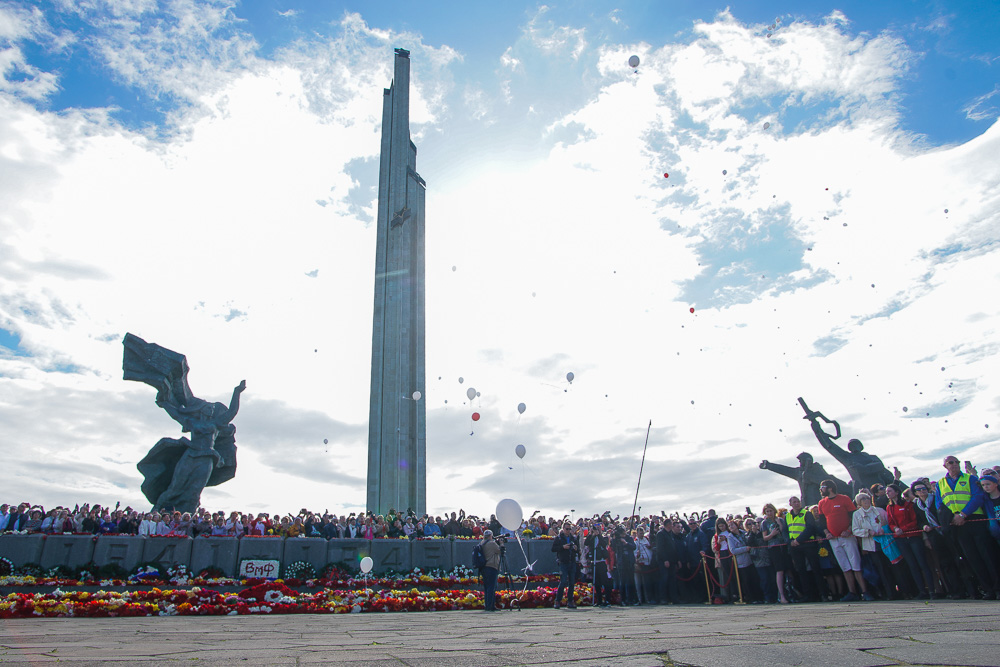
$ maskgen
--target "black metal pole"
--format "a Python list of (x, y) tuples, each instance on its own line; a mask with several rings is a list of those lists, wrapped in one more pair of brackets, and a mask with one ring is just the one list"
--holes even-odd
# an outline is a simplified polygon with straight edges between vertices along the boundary
[(630, 527), (633, 523), (633, 521), (637, 504), (637, 500), (639, 492), (639, 487), (641, 483), (641, 477), (644, 465), (644, 461), (647, 445), (648, 447), (648, 440), (651, 427), (651, 420), (650, 420), (645, 441), (637, 486), (633, 508), (630, 518)]

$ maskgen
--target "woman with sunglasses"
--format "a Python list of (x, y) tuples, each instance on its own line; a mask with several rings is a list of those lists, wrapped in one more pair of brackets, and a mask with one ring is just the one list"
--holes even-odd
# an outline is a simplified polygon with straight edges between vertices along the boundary
[(919, 591), (917, 599), (930, 600), (930, 591), (934, 589), (934, 576), (927, 564), (922, 536), (923, 528), (918, 522), (917, 515), (912, 502), (904, 499), (902, 486), (896, 482), (886, 487), (886, 494), (889, 500), (886, 510), (889, 526)]
[(913, 482), (909, 490), (904, 492), (904, 496), (912, 500), (918, 521), (922, 525), (924, 543), (927, 550), (928, 563), (935, 576), (935, 588), (931, 595), (933, 599), (939, 599), (945, 596), (946, 589), (956, 598), (961, 588), (961, 583), (956, 566), (956, 557), (947, 540), (943, 536), (935, 503), (933, 487), (925, 477)]
[(766, 548), (760, 524), (754, 518), (748, 518), (745, 523), (747, 538), (747, 545), (750, 549), (750, 556), (759, 579), (759, 587), (762, 592), (764, 602), (768, 604), (778, 603), (778, 593), (776, 582), (775, 572), (770, 553), (770, 549)]
[(775, 572), (775, 577), (780, 603), (789, 604), (785, 591), (785, 573), (791, 566), (787, 548), (788, 541), (787, 528), (783, 520), (777, 516), (777, 510), (773, 504), (769, 503), (763, 506), (764, 520), (760, 527), (764, 541), (767, 546)]

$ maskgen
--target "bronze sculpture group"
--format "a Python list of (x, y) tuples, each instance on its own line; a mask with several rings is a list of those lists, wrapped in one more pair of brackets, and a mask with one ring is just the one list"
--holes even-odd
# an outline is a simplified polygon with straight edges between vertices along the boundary
[[(830, 420), (820, 412), (811, 410), (800, 396), (798, 400), (805, 413), (804, 419), (809, 420), (813, 431), (821, 446), (846, 468), (850, 475), (850, 483), (841, 480), (827, 472), (821, 464), (815, 462), (811, 454), (803, 452), (798, 455), (799, 467), (795, 468), (763, 460), (759, 467), (796, 480), (799, 484), (802, 502), (806, 505), (817, 504), (820, 498), (819, 485), (824, 480), (831, 480), (835, 482), (840, 492), (855, 494), (876, 484), (886, 485), (894, 481), (894, 474), (886, 469), (881, 460), (876, 456), (863, 451), (864, 447), (859, 439), (848, 440), (846, 451), (834, 441), (841, 437), (841, 429), (837, 420)], [(823, 430), (820, 420), (834, 427), (835, 434), (830, 434)]]

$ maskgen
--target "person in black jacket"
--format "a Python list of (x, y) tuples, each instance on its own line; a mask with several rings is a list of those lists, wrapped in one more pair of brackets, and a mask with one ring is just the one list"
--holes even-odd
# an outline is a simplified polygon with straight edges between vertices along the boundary
[[(823, 535), (822, 527), (818, 526), (812, 512), (803, 508), (799, 498), (794, 496), (789, 499), (790, 513), (784, 518), (789, 528), (789, 555), (801, 588), (808, 601), (815, 602), (822, 601), (826, 594), (826, 585), (821, 572), (818, 550), (819, 546), (814, 540)], [(804, 515), (805, 525), (801, 533), (793, 537), (793, 527), (801, 524), (794, 519), (800, 519)], [(811, 572), (807, 570), (807, 562), (811, 568)]]
[(676, 531), (679, 536), (682, 525), (680, 521), (667, 519), (654, 536), (654, 559), (660, 569), (658, 592), (659, 603), (662, 604), (679, 602), (679, 596), (677, 575), (681, 565), (674, 533), (674, 524), (676, 524)]
[(594, 565), (593, 574), (594, 606), (608, 607), (610, 602), (612, 583), (608, 565), (609, 557), (613, 558), (609, 553), (609, 541), (602, 531), (602, 526), (601, 522), (595, 522), (585, 540), (585, 545), (588, 549), (588, 558)]
[(576, 558), (579, 550), (576, 537), (572, 534), (572, 524), (566, 522), (553, 541), (552, 550), (556, 555), (560, 570), (560, 581), (557, 590), (553, 609), (559, 609), (562, 602), (563, 591), (568, 588), (567, 607), (571, 609), (576, 609), (574, 594), (576, 579)]
[(4, 530), (7, 531), (20, 531), (25, 530), (24, 526), (27, 522), (29, 518), (28, 513), (28, 506), (22, 503), (15, 510), (12, 506), (7, 525)]
[(640, 575), (637, 571), (636, 553), (637, 543), (623, 526), (617, 526), (614, 530), (611, 540), (611, 547), (614, 553), (614, 571), (613, 575), (616, 587), (620, 595), (620, 606), (633, 603), (638, 604), (641, 599), (637, 596)]
[(693, 577), (698, 568), (705, 565), (705, 557), (711, 551), (710, 538), (701, 528), (700, 521), (693, 516), (689, 520), (689, 533), (684, 537), (685, 550), (684, 555), (686, 566), (686, 577), (692, 577), (688, 583), (688, 595), (690, 600), (694, 602), (706, 602), (706, 592), (702, 582)]
[(97, 510), (91, 510), (83, 521), (82, 532), (86, 533), (95, 534), (100, 533), (101, 522)]

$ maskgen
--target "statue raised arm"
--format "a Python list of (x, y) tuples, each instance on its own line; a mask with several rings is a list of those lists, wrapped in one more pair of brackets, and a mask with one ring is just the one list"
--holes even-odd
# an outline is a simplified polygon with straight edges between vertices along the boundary
[(794, 479), (798, 482), (800, 497), (805, 505), (817, 504), (820, 498), (819, 485), (825, 479), (832, 479), (845, 488), (847, 484), (828, 474), (821, 464), (815, 462), (812, 455), (807, 452), (802, 452), (797, 457), (800, 465), (796, 468), (770, 462), (766, 460), (761, 462), (760, 468)]
[[(887, 484), (893, 482), (893, 474), (887, 470), (879, 458), (863, 451), (864, 447), (859, 439), (851, 439), (846, 450), (833, 441), (841, 437), (841, 428), (837, 421), (828, 419), (820, 412), (810, 410), (801, 396), (798, 400), (806, 414), (803, 418), (810, 421), (813, 432), (823, 448), (847, 469), (851, 477), (854, 492), (870, 488), (874, 483)], [(819, 423), (819, 419), (835, 426), (836, 435), (831, 435), (825, 432)]]
[(784, 465), (771, 462), (767, 460), (763, 460), (760, 465), (760, 469), (767, 470), (793, 479), (797, 481), (799, 480), (801, 471), (800, 468), (794, 468)]

